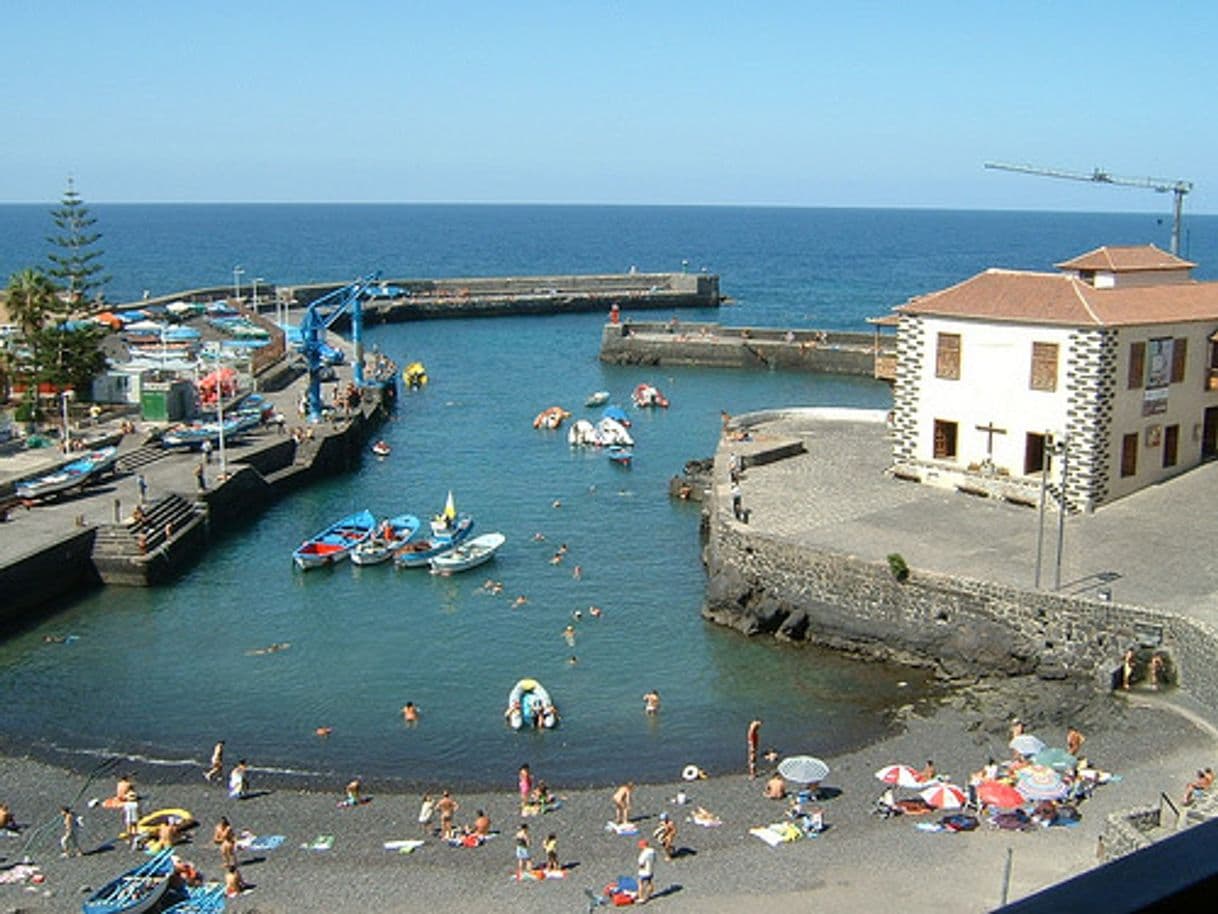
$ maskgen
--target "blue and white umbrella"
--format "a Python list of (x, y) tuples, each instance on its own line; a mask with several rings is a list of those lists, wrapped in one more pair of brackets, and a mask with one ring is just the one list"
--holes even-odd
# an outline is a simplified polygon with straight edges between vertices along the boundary
[(818, 758), (804, 755), (786, 757), (778, 764), (778, 773), (786, 780), (802, 784), (818, 783), (826, 777), (830, 769), (826, 763)]

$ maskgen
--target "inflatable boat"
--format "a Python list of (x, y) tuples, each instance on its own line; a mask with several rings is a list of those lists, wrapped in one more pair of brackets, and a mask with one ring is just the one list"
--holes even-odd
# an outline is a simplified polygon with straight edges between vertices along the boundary
[(528, 727), (554, 728), (558, 722), (557, 712), (546, 689), (534, 679), (526, 678), (517, 682), (510, 692), (505, 716), (513, 730)]

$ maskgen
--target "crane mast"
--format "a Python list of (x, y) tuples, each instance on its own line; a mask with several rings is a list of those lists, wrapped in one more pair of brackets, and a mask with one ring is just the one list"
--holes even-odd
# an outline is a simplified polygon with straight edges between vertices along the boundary
[(1150, 177), (1140, 178), (1117, 176), (1097, 167), (1090, 173), (1020, 164), (986, 162), (985, 168), (1035, 175), (1122, 186), (1139, 187), (1161, 193), (1173, 193), (1173, 217), (1170, 248), (1172, 255), (1179, 255), (1183, 199), (1194, 187), (1191, 181)]

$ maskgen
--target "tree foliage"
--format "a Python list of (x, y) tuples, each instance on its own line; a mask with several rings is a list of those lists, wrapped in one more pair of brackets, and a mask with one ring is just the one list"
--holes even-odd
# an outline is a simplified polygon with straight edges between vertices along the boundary
[(91, 228), (97, 223), (74, 186), (74, 180), (70, 177), (59, 207), (50, 212), (58, 232), (45, 239), (57, 249), (47, 254), (51, 265), (48, 271), (49, 276), (58, 283), (63, 293), (64, 315), (68, 316), (88, 306), (91, 302), (103, 299), (103, 290), (110, 277), (103, 275), (104, 268), (100, 261), (103, 251), (95, 247), (102, 235)]

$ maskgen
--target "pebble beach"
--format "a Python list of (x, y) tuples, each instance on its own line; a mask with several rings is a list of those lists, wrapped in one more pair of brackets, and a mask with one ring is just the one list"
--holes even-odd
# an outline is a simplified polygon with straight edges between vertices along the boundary
[[(521, 910), (552, 912), (587, 909), (587, 890), (599, 891), (617, 876), (633, 874), (638, 837), (649, 837), (665, 811), (678, 823), (677, 859), (657, 863), (655, 904), (673, 912), (750, 910), (764, 895), (765, 903), (861, 912), (898, 904), (906, 911), (973, 912), (1000, 904), (1009, 853), (1011, 901), (1096, 865), (1103, 820), (1110, 812), (1155, 802), (1161, 790), (1178, 797), (1195, 767), (1214, 762), (1215, 738), (1164, 702), (1117, 696), (1084, 699), (1051, 684), (1015, 680), (970, 684), (929, 706), (904, 708), (894, 735), (852, 753), (828, 759), (831, 768), (820, 803), (828, 829), (820, 835), (772, 848), (748, 833), (748, 828), (782, 820), (787, 805), (761, 796), (766, 763), (755, 781), (745, 775), (743, 732), (739, 772), (714, 772), (705, 780), (636, 785), (631, 817), (638, 835), (616, 835), (604, 827), (613, 816), (612, 785), (571, 790), (552, 782), (562, 808), (522, 820), (513, 784), (519, 759), (504, 760), (503, 791), (455, 794), (458, 825), (471, 824), (478, 808), (487, 811), (498, 834), (477, 848), (452, 847), (419, 829), (419, 794), (379, 793), (375, 781), (364, 785), (370, 803), (342, 808), (342, 782), (331, 790), (305, 789), (259, 779), (255, 758), (251, 797), (238, 801), (200, 775), (116, 763), (97, 779), (20, 756), (3, 758), (0, 796), (24, 827), (21, 836), (0, 838), (0, 874), (28, 855), (45, 879), (39, 884), (0, 884), (0, 911), (75, 912), (89, 892), (142, 858), (119, 840), (120, 812), (88, 803), (111, 795), (118, 774), (133, 771), (144, 811), (167, 807), (188, 808), (200, 823), (178, 850), (211, 880), (223, 876), (210, 832), (220, 816), (227, 816), (237, 830), (285, 838), (277, 849), (239, 854), (241, 873), (254, 889), (228, 902), (228, 910), (268, 914), (381, 911), (422, 912)], [(1078, 826), (1013, 832), (983, 826), (970, 833), (925, 832), (915, 826), (938, 816), (882, 818), (870, 813), (882, 788), (873, 772), (894, 761), (918, 766), (933, 758), (939, 771), (961, 785), (989, 756), (1006, 757), (1006, 721), (1016, 712), (1050, 744), (1059, 743), (1069, 722), (1086, 730), (1086, 753), (1092, 764), (1118, 776), (1083, 804)], [(515, 882), (514, 833), (521, 820), (529, 823), (535, 862), (547, 833), (556, 834), (564, 878)], [(57, 809), (80, 795), (82, 858), (60, 858)], [(716, 813), (723, 825), (703, 828), (689, 820), (695, 805)], [(386, 842), (422, 838), (425, 843), (408, 854), (384, 848)], [(334, 836), (328, 850), (307, 849), (319, 836)], [(674, 802), (680, 790), (688, 795), (687, 806)]]

